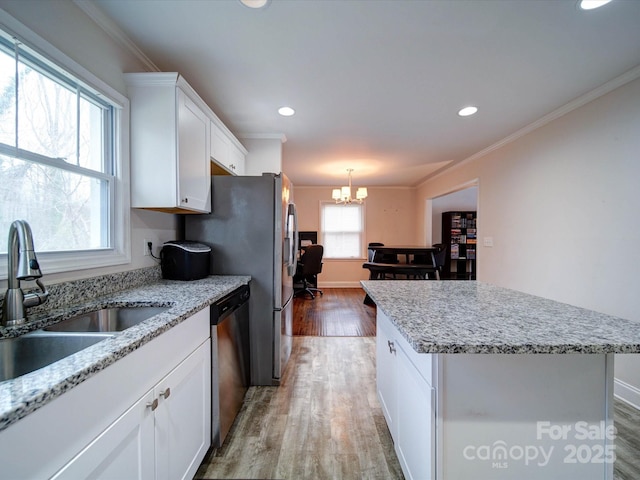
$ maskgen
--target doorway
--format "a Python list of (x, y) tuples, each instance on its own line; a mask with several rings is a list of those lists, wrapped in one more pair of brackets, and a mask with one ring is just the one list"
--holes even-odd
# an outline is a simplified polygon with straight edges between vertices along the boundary
[[(433, 245), (443, 243), (442, 226), (443, 212), (478, 212), (479, 185), (477, 179), (449, 192), (439, 196), (427, 199), (425, 207), (425, 234), (427, 243)], [(470, 278), (477, 278), (476, 266), (477, 264), (476, 245), (469, 244), (464, 247), (463, 251), (470, 249), (473, 253), (473, 259), (466, 263), (471, 263), (473, 274)], [(475, 236), (467, 241), (476, 243), (477, 239), (477, 231), (473, 231)], [(450, 252), (447, 256), (447, 263), (451, 262)], [(447, 243), (453, 242), (447, 239)]]

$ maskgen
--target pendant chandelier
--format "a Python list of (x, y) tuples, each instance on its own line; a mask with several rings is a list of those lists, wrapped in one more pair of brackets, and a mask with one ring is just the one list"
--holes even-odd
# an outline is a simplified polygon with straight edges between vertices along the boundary
[(352, 184), (351, 173), (354, 169), (347, 169), (348, 173), (348, 186), (343, 186), (340, 188), (336, 188), (332, 190), (332, 199), (334, 199), (337, 204), (344, 204), (346, 205), (355, 202), (362, 204), (364, 200), (368, 195), (366, 187), (359, 187), (356, 192), (356, 197), (352, 199)]

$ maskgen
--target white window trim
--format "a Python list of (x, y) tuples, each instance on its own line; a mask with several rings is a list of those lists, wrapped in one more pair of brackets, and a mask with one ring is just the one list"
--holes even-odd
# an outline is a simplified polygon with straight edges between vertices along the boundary
[[(129, 156), (129, 100), (34, 32), (3, 11), (0, 27), (7, 32), (12, 34), (23, 43), (49, 59), (75, 76), (81, 81), (102, 94), (114, 103), (114, 131), (115, 179), (113, 203), (115, 207), (110, 228), (113, 233), (113, 248), (81, 251), (59, 252), (38, 252), (38, 239), (34, 237), (34, 244), (43, 275), (62, 272), (67, 272), (126, 264), (131, 262), (130, 201)], [(7, 279), (7, 254), (0, 254), (0, 279)], [(0, 241), (8, 242), (8, 232), (0, 232)]]
[[(348, 258), (326, 257), (325, 258), (333, 262), (359, 262), (366, 261), (367, 257), (366, 238), (366, 208), (364, 203), (360, 205), (362, 209), (361, 213), (362, 217), (362, 222), (363, 228), (361, 238), (360, 253), (361, 257)], [(324, 244), (324, 232), (322, 223), (323, 213), (323, 205), (332, 205), (336, 203), (332, 201), (319, 200), (319, 224), (318, 241), (320, 244)]]

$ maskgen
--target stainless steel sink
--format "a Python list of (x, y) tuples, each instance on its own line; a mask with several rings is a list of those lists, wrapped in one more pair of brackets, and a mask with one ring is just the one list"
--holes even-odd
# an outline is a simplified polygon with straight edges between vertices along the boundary
[(112, 336), (108, 334), (60, 334), (37, 331), (19, 337), (0, 339), (0, 382), (12, 379), (39, 369), (78, 352)]
[(171, 307), (144, 307), (117, 307), (107, 308), (79, 315), (60, 322), (45, 328), (46, 331), (67, 332), (118, 332), (132, 327), (153, 316), (168, 310)]

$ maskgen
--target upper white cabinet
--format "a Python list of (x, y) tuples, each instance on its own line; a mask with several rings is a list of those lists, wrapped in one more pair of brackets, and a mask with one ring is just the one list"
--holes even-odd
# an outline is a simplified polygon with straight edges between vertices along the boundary
[(178, 73), (132, 73), (125, 74), (131, 106), (131, 185), (132, 207), (152, 209), (174, 213), (207, 213), (211, 211), (210, 200), (210, 118), (207, 114), (208, 107)]
[(247, 152), (244, 148), (226, 128), (218, 121), (211, 120), (210, 137), (212, 168), (212, 173), (217, 174), (222, 174), (243, 175), (245, 171), (245, 157)]

